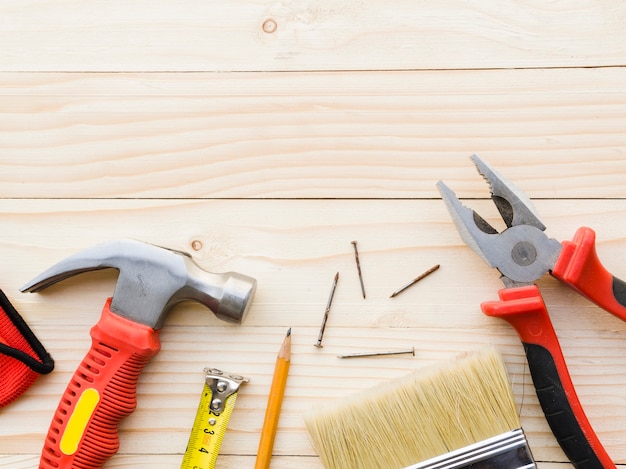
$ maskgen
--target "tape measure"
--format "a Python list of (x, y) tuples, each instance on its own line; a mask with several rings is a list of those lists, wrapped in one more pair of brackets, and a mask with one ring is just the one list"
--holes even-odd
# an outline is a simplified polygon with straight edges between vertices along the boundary
[(249, 379), (239, 375), (228, 373), (215, 368), (205, 368), (206, 377), (199, 405), (189, 439), (186, 451), (180, 469), (213, 469), (215, 464), (228, 422), (235, 404), (239, 388), (242, 383), (247, 383)]

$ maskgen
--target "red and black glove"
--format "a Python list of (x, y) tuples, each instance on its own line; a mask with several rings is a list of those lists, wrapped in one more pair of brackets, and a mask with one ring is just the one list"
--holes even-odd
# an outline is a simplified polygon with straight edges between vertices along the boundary
[(6, 406), (26, 391), (34, 382), (40, 374), (50, 373), (54, 367), (53, 359), (48, 353), (2, 291), (0, 289), (0, 408)]

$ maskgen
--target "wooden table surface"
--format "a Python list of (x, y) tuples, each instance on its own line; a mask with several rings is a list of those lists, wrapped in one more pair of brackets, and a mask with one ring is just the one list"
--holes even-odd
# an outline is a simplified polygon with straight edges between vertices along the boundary
[[(247, 319), (239, 326), (224, 324), (201, 305), (187, 303), (173, 309), (161, 333), (162, 350), (145, 369), (139, 381), (137, 410), (121, 426), (121, 449), (106, 468), (176, 468), (180, 466), (202, 386), (204, 366), (217, 367), (251, 377), (241, 391), (216, 465), (220, 469), (253, 467), (276, 355), (288, 327), (293, 331), (292, 364), (271, 467), (322, 469), (304, 430), (302, 415), (318, 403), (342, 397), (489, 343), (504, 355), (524, 427), (540, 468), (569, 467), (537, 404), (520, 341), (508, 323), (482, 315), (479, 302), (496, 298), (501, 285), (497, 275), (462, 242), (435, 188), (440, 178), (495, 224), (497, 217), (486, 186), (468, 159), (477, 152), (531, 196), (552, 238), (567, 240), (583, 224), (596, 230), (599, 256), (611, 272), (626, 278), (626, 4), (622, 1), (458, 1), (418, 2), (406, 0), (206, 1), (30, 1), (0, 2), (0, 286), (56, 360), (56, 371), (38, 380), (18, 401), (0, 410), (0, 468), (35, 468), (50, 420), (68, 380), (90, 345), (89, 331), (116, 282), (115, 270), (83, 274), (38, 294), (21, 294), (19, 287), (52, 264), (84, 248), (112, 239), (133, 238), (188, 252), (208, 271), (238, 271), (258, 279), (258, 291)], [(539, 281), (585, 411), (607, 451), (618, 464), (626, 463), (626, 325), (548, 276)], [(353, 360), (338, 360), (336, 354), (414, 346), (417, 355)], [(314, 347), (334, 273), (341, 273), (321, 350)], [(435, 263), (442, 269), (392, 300), (390, 293)], [(362, 299), (352, 248), (357, 239), (367, 298)]]

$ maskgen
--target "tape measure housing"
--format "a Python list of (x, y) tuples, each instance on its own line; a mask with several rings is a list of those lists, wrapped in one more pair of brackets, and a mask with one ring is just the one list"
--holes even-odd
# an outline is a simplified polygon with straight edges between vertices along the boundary
[(180, 469), (213, 469), (215, 465), (226, 429), (235, 404), (240, 385), (249, 381), (248, 379), (239, 375), (226, 373), (214, 368), (204, 370), (206, 373), (205, 382), (184, 457)]

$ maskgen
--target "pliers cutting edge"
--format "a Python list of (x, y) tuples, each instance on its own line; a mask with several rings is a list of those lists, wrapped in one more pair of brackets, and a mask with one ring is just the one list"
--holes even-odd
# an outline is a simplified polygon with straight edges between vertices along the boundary
[(464, 206), (449, 187), (440, 181), (437, 186), (463, 241), (491, 266), (498, 269), (506, 287), (498, 292), (500, 300), (480, 304), (485, 315), (502, 318), (514, 327), (523, 343), (535, 389), (541, 406), (553, 433), (567, 457), (577, 469), (604, 469), (616, 467), (597, 438), (582, 408), (569, 375), (564, 357), (541, 294), (534, 282), (548, 272), (615, 316), (626, 321), (626, 284), (609, 273), (601, 264), (596, 253), (594, 231), (586, 227), (579, 228), (572, 241), (561, 242), (550, 238), (544, 233), (546, 229), (526, 195), (501, 176), (486, 162), (475, 155), (470, 158), (491, 187), (491, 196), (507, 227), (501, 234), (474, 211)]

